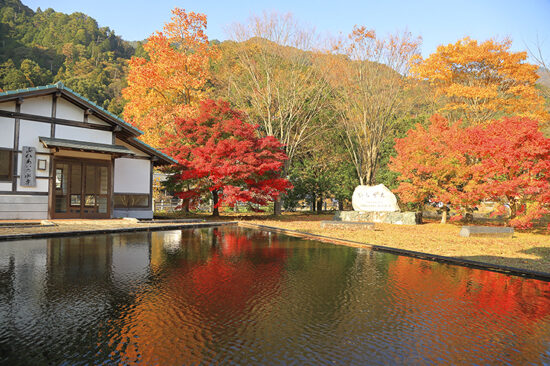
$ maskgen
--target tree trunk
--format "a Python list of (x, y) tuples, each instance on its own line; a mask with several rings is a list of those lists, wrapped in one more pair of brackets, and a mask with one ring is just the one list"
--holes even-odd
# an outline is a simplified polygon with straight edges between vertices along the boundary
[(517, 215), (517, 205), (515, 201), (514, 201), (510, 203), (510, 220), (515, 219)]
[(218, 191), (212, 191), (213, 205), (213, 209), (212, 216), (215, 217), (219, 217), (219, 208), (217, 207), (218, 201)]
[[(282, 213), (282, 204), (284, 196), (284, 193), (281, 193), (276, 199), (274, 202), (274, 215), (279, 217)], [(286, 160), (281, 171), (280, 176), (282, 178), (287, 177), (288, 169), (289, 171), (289, 160)]]
[(317, 196), (313, 193), (312, 192), (311, 205), (311, 210), (314, 214), (316, 212), (316, 208)]
[(322, 194), (319, 198), (319, 200), (317, 202), (317, 213), (320, 214), (323, 212), (323, 198)]
[[(183, 209), (185, 213), (189, 213), (190, 211), (190, 201), (188, 198), (184, 204), (184, 205)], [(190, 185), (191, 184), (187, 183), (187, 190), (188, 192), (191, 188), (190, 189)]]
[(447, 222), (447, 214), (448, 212), (446, 207), (443, 207), (442, 213), (442, 217), (441, 222), (442, 224), (446, 224)]
[(279, 195), (274, 202), (274, 215), (277, 216), (281, 215), (282, 211), (282, 199), (281, 195)]
[(344, 208), (343, 200), (339, 200), (338, 203), (338, 208), (341, 212), (342, 210), (343, 212)]

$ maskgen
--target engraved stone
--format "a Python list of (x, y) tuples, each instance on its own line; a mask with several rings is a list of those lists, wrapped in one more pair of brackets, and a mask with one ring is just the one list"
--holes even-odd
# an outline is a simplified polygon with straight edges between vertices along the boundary
[(352, 204), (355, 211), (378, 212), (396, 212), (400, 211), (395, 195), (386, 187), (382, 184), (374, 186), (359, 185), (355, 189), (352, 198)]

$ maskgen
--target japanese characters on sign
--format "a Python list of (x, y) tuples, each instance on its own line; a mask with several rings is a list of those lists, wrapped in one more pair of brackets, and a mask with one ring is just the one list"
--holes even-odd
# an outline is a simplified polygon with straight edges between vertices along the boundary
[(24, 146), (22, 148), (21, 173), (20, 182), (20, 186), (29, 187), (36, 187), (36, 150), (34, 147)]

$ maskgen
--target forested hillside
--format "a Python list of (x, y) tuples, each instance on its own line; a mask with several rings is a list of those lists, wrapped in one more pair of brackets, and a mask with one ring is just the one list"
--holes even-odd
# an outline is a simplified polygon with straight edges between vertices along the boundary
[(50, 9), (33, 11), (18, 0), (0, 0), (0, 89), (7, 90), (41, 85), (62, 81), (70, 88), (114, 113), (120, 114), (122, 110), (121, 90), (125, 86), (127, 70), (127, 62), (136, 50), (129, 42), (123, 40), (107, 27), (99, 27), (97, 21), (83, 13), (63, 14)]

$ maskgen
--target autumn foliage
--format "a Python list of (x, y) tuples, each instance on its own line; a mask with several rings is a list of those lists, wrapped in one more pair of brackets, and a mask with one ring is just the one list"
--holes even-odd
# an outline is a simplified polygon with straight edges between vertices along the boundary
[(402, 202), (424, 204), (431, 201), (453, 206), (460, 206), (462, 200), (466, 199), (465, 188), (470, 176), (467, 159), (463, 153), (466, 133), (458, 124), (450, 125), (446, 119), (439, 115), (435, 115), (430, 118), (430, 122), (427, 127), (417, 123), (414, 129), (410, 130), (405, 138), (396, 140), (395, 148), (398, 155), (391, 160), (391, 169), (399, 173), (400, 184), (397, 191)]
[(346, 57), (327, 57), (322, 67), (334, 90), (333, 109), (338, 117), (343, 136), (343, 140), (355, 169), (360, 184), (375, 185), (375, 179), (384, 140), (393, 134), (401, 118), (410, 113), (412, 100), (407, 97), (407, 90), (412, 89), (408, 79), (404, 77), (408, 72), (410, 61), (419, 51), (421, 40), (408, 32), (401, 32), (385, 36), (381, 36), (363, 26), (355, 26), (347, 38), (340, 39), (333, 47), (335, 53)]
[(223, 203), (232, 206), (238, 201), (254, 203), (262, 205), (276, 198), (290, 187), (290, 183), (279, 176), (279, 172), (287, 158), (279, 141), (272, 136), (260, 138), (258, 134), (258, 126), (243, 121), (245, 117), (242, 112), (231, 109), (228, 102), (208, 100), (201, 102), (197, 118), (175, 118), (175, 134), (169, 134), (161, 140), (167, 147), (164, 151), (178, 161), (177, 174), (173, 177), (177, 182), (177, 195), (187, 201), (196, 201), (210, 191), (213, 197), (216, 210)]
[(172, 132), (174, 117), (187, 117), (192, 116), (198, 106), (199, 101), (206, 97), (205, 86), (210, 77), (209, 63), (212, 58), (216, 57), (217, 53), (216, 49), (211, 46), (205, 33), (207, 22), (206, 15), (187, 11), (175, 7), (171, 21), (164, 26), (163, 32), (158, 32), (149, 37), (143, 47), (147, 54), (147, 58), (133, 56), (129, 63), (128, 87), (123, 90), (123, 96), (128, 102), (124, 109), (124, 118), (144, 132), (142, 140), (156, 147), (160, 146), (161, 136), (167, 132)]
[(403, 202), (423, 204), (430, 202), (441, 202), (456, 209), (470, 212), (484, 200), (494, 201), (509, 209), (511, 217), (510, 224), (517, 227), (530, 227), (535, 219), (550, 211), (550, 139), (544, 137), (540, 131), (538, 122), (522, 117), (505, 118), (482, 125), (461, 128), (459, 123), (450, 124), (445, 118), (436, 115), (431, 118), (429, 126), (416, 125), (405, 138), (396, 140), (397, 156), (391, 160), (391, 169), (399, 173), (400, 184), (396, 191)]
[(435, 94), (443, 105), (440, 112), (454, 120), (460, 119), (469, 124), (478, 124), (506, 116), (520, 115), (545, 122), (550, 118), (544, 106), (544, 100), (539, 94), (535, 86), (538, 77), (537, 66), (525, 62), (527, 58), (527, 52), (511, 52), (511, 40), (505, 40), (501, 42), (491, 40), (480, 43), (467, 37), (453, 44), (439, 46), (437, 51), (426, 59), (416, 58), (411, 69), (411, 76), (428, 81), (435, 89)]

